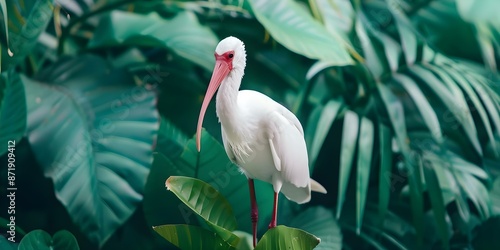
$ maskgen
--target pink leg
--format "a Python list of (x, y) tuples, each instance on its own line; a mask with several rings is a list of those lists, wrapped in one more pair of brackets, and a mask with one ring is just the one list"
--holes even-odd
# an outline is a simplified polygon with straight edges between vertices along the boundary
[(255, 192), (254, 184), (254, 180), (249, 178), (248, 181), (250, 193), (251, 205), (251, 219), (252, 223), (253, 239), (253, 245), (255, 248), (257, 241), (257, 229), (258, 213), (258, 209)]
[(276, 192), (274, 192), (274, 204), (272, 218), (268, 228), (270, 229), (276, 227), (277, 223), (277, 217), (278, 199), (278, 193)]

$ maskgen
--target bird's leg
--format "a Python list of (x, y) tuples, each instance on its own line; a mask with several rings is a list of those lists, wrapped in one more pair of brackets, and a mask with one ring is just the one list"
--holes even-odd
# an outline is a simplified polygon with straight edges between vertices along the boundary
[(277, 223), (277, 217), (278, 199), (278, 192), (274, 192), (274, 204), (272, 218), (268, 228), (270, 229), (276, 227)]
[(254, 180), (250, 178), (249, 177), (248, 181), (250, 193), (251, 209), (251, 219), (252, 223), (253, 239), (253, 247), (255, 247), (257, 242), (257, 229), (258, 213), (258, 209), (255, 192), (254, 184)]

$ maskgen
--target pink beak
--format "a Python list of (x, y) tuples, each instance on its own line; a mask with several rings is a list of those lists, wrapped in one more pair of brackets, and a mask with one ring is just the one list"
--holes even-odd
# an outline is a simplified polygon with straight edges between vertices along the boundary
[(209, 104), (213, 96), (219, 87), (223, 80), (229, 73), (231, 69), (229, 64), (225, 60), (217, 59), (212, 76), (207, 90), (204, 98), (200, 112), (197, 127), (196, 138), (196, 142), (198, 153), (201, 149), (201, 130), (204, 117)]

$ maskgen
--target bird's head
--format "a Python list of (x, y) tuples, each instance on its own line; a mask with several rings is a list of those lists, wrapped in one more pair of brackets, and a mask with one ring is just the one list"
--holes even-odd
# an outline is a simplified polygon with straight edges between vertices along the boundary
[(200, 151), (201, 147), (200, 143), (201, 139), (201, 130), (204, 116), (207, 108), (213, 96), (225, 78), (233, 72), (238, 72), (241, 77), (243, 75), (243, 71), (246, 65), (246, 54), (243, 42), (237, 38), (230, 36), (220, 41), (215, 50), (214, 54), (216, 62), (210, 82), (202, 104), (197, 127), (197, 150)]
[(234, 69), (239, 70), (243, 70), (246, 65), (246, 55), (244, 43), (242, 41), (235, 37), (230, 36), (220, 41), (215, 50), (214, 54), (216, 61), (216, 66), (214, 69), (213, 75), (219, 72), (219, 68), (226, 65), (229, 70), (228, 74)]

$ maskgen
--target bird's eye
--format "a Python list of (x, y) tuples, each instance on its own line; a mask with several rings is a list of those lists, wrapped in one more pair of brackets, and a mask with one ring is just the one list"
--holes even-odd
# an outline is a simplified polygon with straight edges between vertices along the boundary
[(232, 53), (228, 55), (229, 58), (233, 58), (234, 55)]

